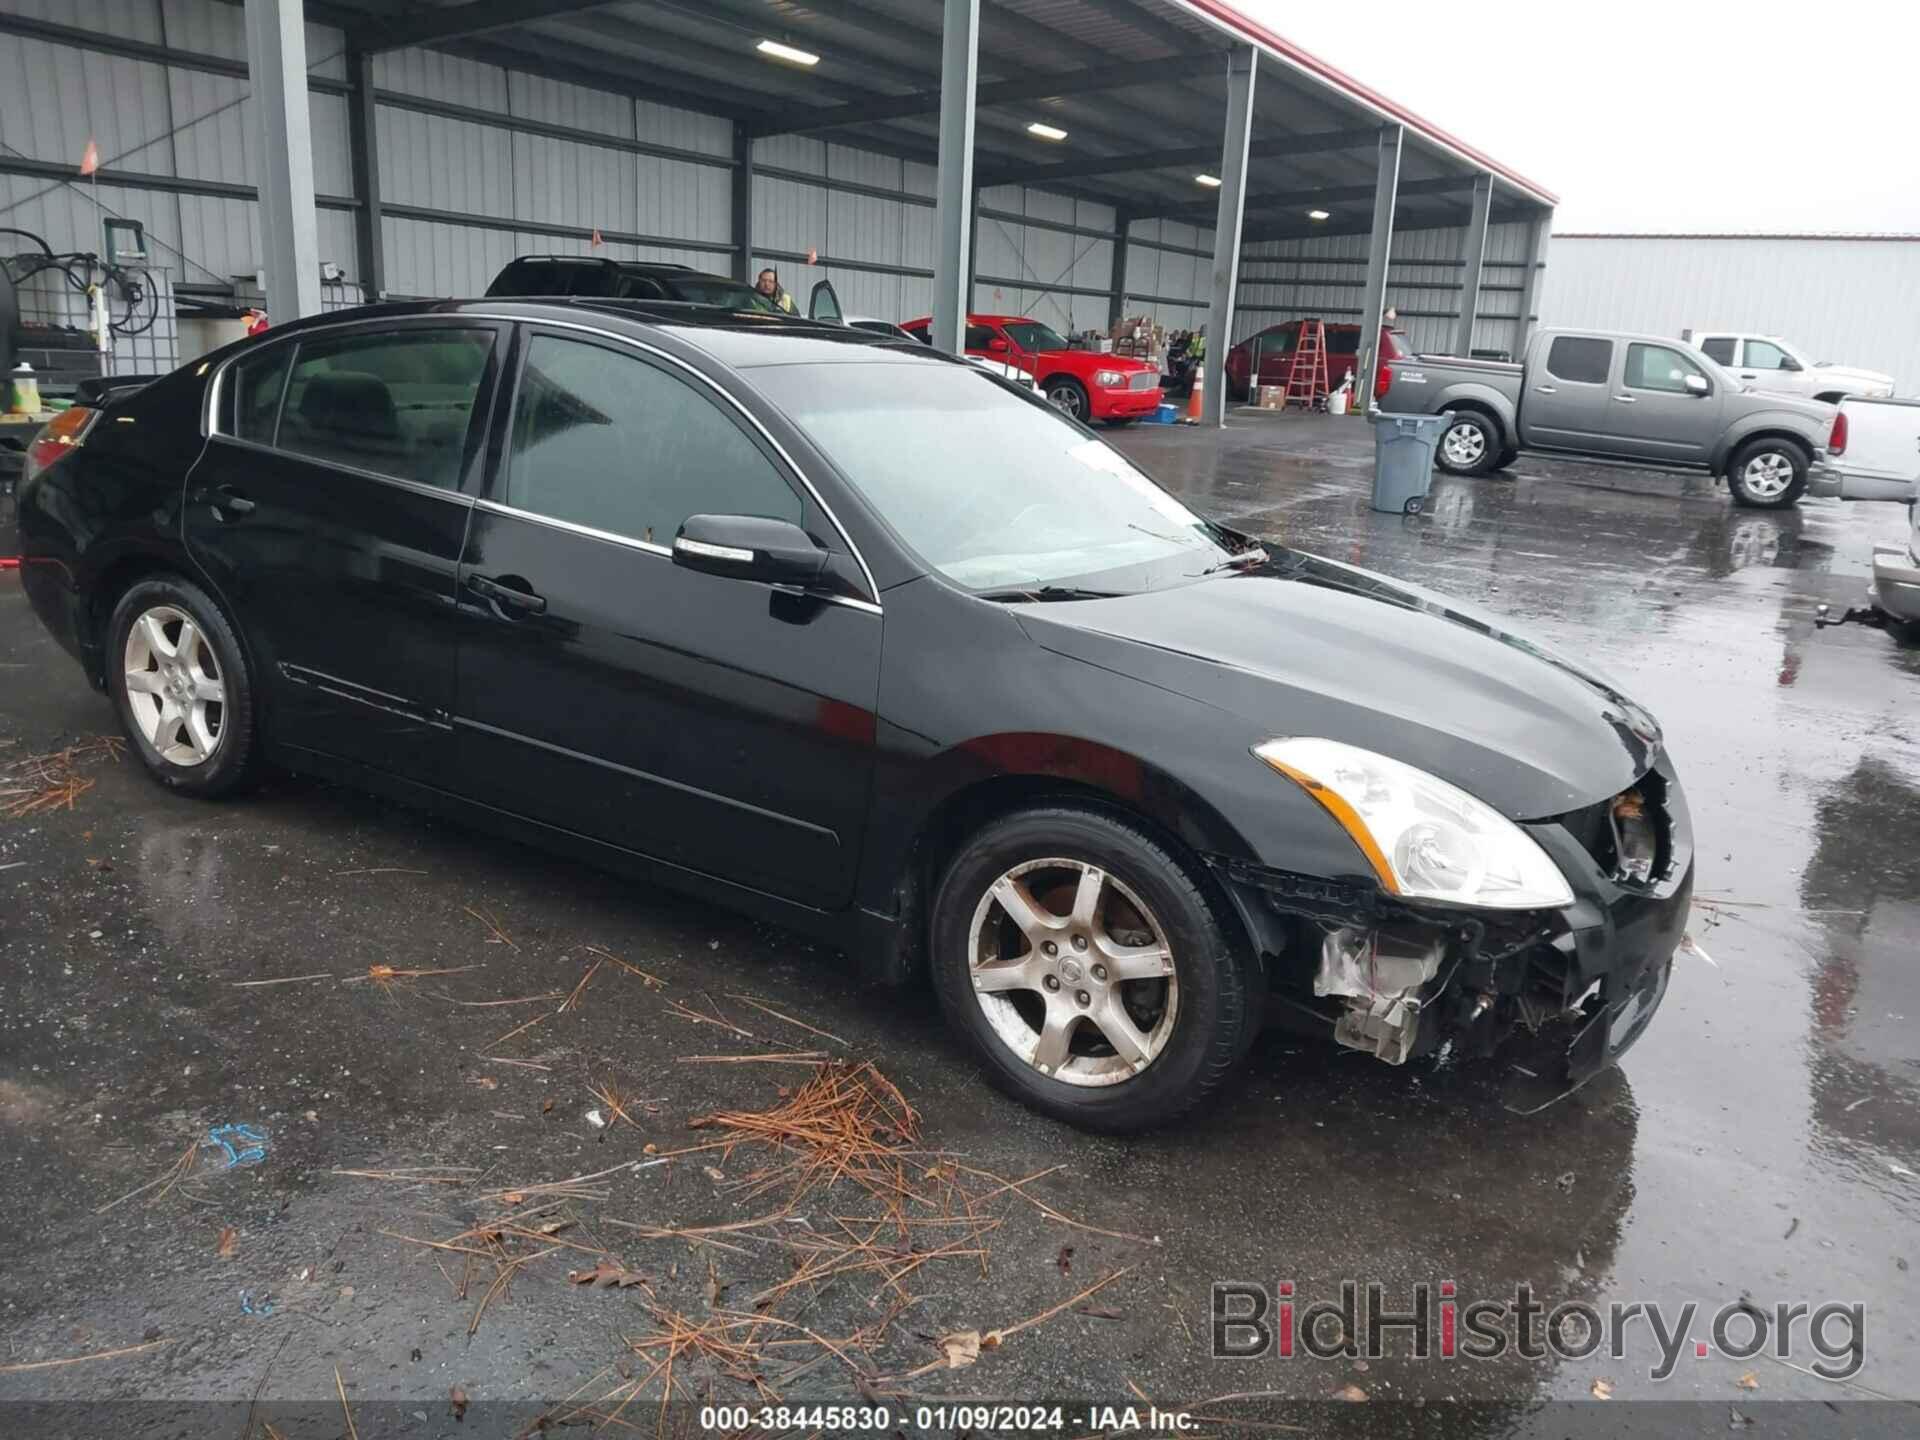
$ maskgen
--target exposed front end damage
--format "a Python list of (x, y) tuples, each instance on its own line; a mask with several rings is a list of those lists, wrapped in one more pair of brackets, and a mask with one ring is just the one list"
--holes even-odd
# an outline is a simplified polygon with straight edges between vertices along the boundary
[(1524, 826), (1567, 877), (1576, 901), (1555, 911), (1501, 913), (1403, 901), (1365, 883), (1331, 883), (1217, 857), (1214, 862), (1267, 960), (1270, 989), (1282, 1017), (1391, 1064), (1428, 1056), (1487, 1057), (1499, 1052), (1508, 1065), (1507, 1107), (1526, 1113), (1550, 1104), (1603, 1072), (1638, 1038), (1665, 995), (1674, 953), (1684, 936), (1692, 883), (1692, 841), (1684, 800), (1663, 761), (1627, 791), (1582, 810)]

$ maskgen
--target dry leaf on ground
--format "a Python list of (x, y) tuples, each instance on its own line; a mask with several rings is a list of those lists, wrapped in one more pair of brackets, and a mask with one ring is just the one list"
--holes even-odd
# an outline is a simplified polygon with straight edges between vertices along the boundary
[(456, 1384), (450, 1388), (449, 1401), (450, 1413), (457, 1422), (463, 1422), (465, 1413), (469, 1402), (466, 1393), (460, 1385)]
[(1348, 1383), (1334, 1392), (1332, 1396), (1334, 1400), (1357, 1403), (1367, 1401), (1369, 1397), (1367, 1392), (1356, 1384)]
[(237, 1251), (237, 1230), (231, 1226), (224, 1226), (219, 1233), (216, 1251), (218, 1258), (229, 1259), (235, 1258)]
[(646, 1284), (645, 1277), (615, 1264), (602, 1260), (591, 1270), (570, 1270), (567, 1277), (570, 1283), (598, 1288), (628, 1288)]
[(982, 1348), (981, 1335), (976, 1329), (944, 1335), (938, 1342), (945, 1354), (947, 1367), (953, 1369), (965, 1368), (977, 1362)]
[(1595, 1399), (1606, 1400), (1613, 1398), (1613, 1382), (1605, 1378), (1597, 1378), (1592, 1382), (1591, 1393)]

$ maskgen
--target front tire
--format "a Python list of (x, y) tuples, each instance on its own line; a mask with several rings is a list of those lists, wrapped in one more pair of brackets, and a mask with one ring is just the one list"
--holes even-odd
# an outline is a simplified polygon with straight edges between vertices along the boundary
[(1809, 461), (1806, 454), (1791, 442), (1762, 438), (1748, 443), (1737, 451), (1729, 465), (1727, 475), (1731, 496), (1737, 504), (1754, 508), (1780, 509), (1794, 506), (1806, 489)]
[(1091, 407), (1089, 394), (1078, 381), (1069, 377), (1057, 376), (1046, 381), (1044, 392), (1048, 402), (1071, 418), (1085, 424), (1091, 420)]
[(996, 1087), (1040, 1112), (1084, 1128), (1112, 1133), (1141, 1131), (1173, 1122), (1220, 1089), (1252, 1041), (1260, 1008), (1259, 970), (1187, 866), (1141, 828), (1098, 810), (1060, 805), (1017, 813), (989, 824), (954, 856), (935, 896), (930, 926), (932, 976), (944, 1013), (972, 1044)]
[(253, 776), (258, 750), (252, 678), (238, 639), (222, 612), (202, 589), (178, 576), (161, 576), (136, 582), (118, 601), (107, 627), (106, 684), (128, 739), (155, 779), (173, 791), (209, 799), (235, 792)]
[(1486, 415), (1473, 411), (1458, 411), (1450, 426), (1442, 433), (1436, 449), (1436, 459), (1440, 468), (1450, 474), (1476, 477), (1495, 468), (1504, 447), (1496, 424)]

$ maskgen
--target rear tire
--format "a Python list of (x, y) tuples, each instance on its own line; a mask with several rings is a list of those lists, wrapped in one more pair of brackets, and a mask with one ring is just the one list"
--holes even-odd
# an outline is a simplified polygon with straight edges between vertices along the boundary
[(1436, 449), (1436, 461), (1440, 468), (1450, 474), (1477, 477), (1495, 468), (1504, 443), (1495, 422), (1483, 413), (1468, 410), (1455, 412), (1454, 422), (1442, 433)]
[(1809, 459), (1805, 452), (1791, 442), (1763, 437), (1750, 442), (1736, 451), (1727, 471), (1730, 494), (1737, 504), (1753, 508), (1782, 509), (1795, 505), (1806, 489)]
[(1262, 972), (1187, 866), (1144, 830), (1104, 811), (1061, 804), (1016, 813), (988, 824), (955, 854), (938, 888), (930, 918), (931, 972), (942, 1010), (975, 1049), (993, 1085), (1033, 1109), (1083, 1128), (1111, 1133), (1142, 1131), (1178, 1120), (1220, 1089), (1251, 1045), (1263, 1001)]
[(118, 601), (108, 624), (105, 663), (107, 687), (128, 739), (156, 781), (171, 790), (207, 799), (230, 794), (247, 785), (257, 769), (258, 747), (253, 680), (237, 636), (221, 611), (201, 588), (178, 576), (155, 576), (136, 582)]

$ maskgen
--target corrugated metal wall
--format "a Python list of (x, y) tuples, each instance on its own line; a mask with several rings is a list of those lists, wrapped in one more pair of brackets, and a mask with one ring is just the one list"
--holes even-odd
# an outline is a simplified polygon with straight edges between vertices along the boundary
[(1554, 236), (1550, 247), (1551, 280), (1542, 303), (1545, 323), (1672, 335), (1715, 328), (1785, 335), (1819, 359), (1892, 373), (1903, 396), (1920, 392), (1920, 238)]
[[(1314, 317), (1351, 323), (1363, 307), (1369, 236), (1360, 234), (1257, 243), (1244, 250), (1234, 341), (1289, 318)], [(1417, 351), (1442, 352), (1452, 349), (1463, 269), (1460, 258), (1464, 234), (1460, 227), (1395, 233), (1386, 298)], [(1526, 265), (1527, 226), (1521, 222), (1490, 226), (1473, 348), (1511, 349)]]
[[(475, 295), (512, 255), (531, 252), (586, 253), (590, 230), (645, 239), (608, 239), (602, 254), (731, 270), (732, 130), (728, 122), (429, 51), (398, 51), (375, 58), (376, 148), (383, 205), (381, 246), (389, 295)], [(256, 183), (258, 140), (244, 78), (0, 33), (0, 162), (9, 156), (75, 167), (90, 136), (110, 169), (226, 185)], [(830, 275), (848, 313), (906, 320), (930, 309), (934, 174), (927, 166), (796, 135), (755, 142), (754, 265), (772, 263), (802, 305), (814, 280)], [(1064, 331), (1106, 330), (1113, 279), (1115, 212), (1104, 204), (1018, 187), (983, 192), (975, 258), (977, 310), (1031, 314)], [(143, 221), (158, 265), (180, 283), (222, 283), (255, 273), (260, 253), (256, 207), (248, 198), (198, 195), (0, 174), (0, 223), (37, 230), (58, 250), (100, 249), (102, 211)], [(1367, 242), (1364, 235), (1249, 246), (1235, 339), (1294, 315), (1358, 313)], [(233, 62), (245, 60), (244, 10), (212, 0), (0, 0), (0, 12)], [(308, 26), (311, 73), (336, 84), (309, 92), (321, 254), (357, 282), (343, 37), (336, 29)], [(1126, 314), (1147, 313), (1173, 330), (1204, 323), (1213, 242), (1210, 229), (1153, 219), (1135, 223), (1128, 249)], [(1423, 348), (1445, 347), (1456, 302), (1458, 230), (1398, 235), (1390, 298)], [(1480, 344), (1509, 344), (1518, 282), (1522, 227), (1500, 226), (1492, 239)], [(581, 136), (531, 134), (488, 117), (567, 127)]]

